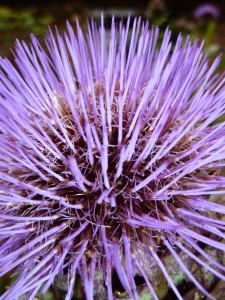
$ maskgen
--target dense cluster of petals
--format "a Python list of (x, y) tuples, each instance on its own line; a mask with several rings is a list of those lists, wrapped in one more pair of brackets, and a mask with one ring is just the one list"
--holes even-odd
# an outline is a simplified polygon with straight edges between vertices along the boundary
[(97, 272), (102, 274), (107, 299), (114, 300), (113, 277), (115, 273), (129, 298), (138, 300), (138, 291), (135, 276), (141, 276), (154, 299), (159, 299), (145, 264), (146, 260), (155, 261), (177, 298), (182, 299), (181, 293), (172, 280), (162, 260), (163, 255), (170, 253), (186, 275), (208, 299), (214, 299), (183, 262), (181, 253), (185, 253), (198, 263), (224, 281), (225, 266), (209, 255), (202, 245), (207, 245), (221, 252), (225, 250), (224, 238), (225, 222), (222, 218), (225, 212), (225, 205), (211, 200), (211, 195), (225, 194), (225, 178), (218, 173), (225, 164), (225, 122), (215, 122), (225, 111), (225, 78), (215, 73), (220, 58), (210, 65), (203, 51), (203, 45), (178, 36), (175, 44), (171, 44), (171, 32), (167, 29), (159, 45), (159, 28), (149, 29), (149, 24), (135, 18), (131, 27), (130, 20), (116, 24), (113, 19), (110, 32), (105, 31), (103, 17), (99, 29), (92, 21), (88, 25), (87, 32), (83, 33), (77, 21), (75, 34), (69, 23), (64, 35), (50, 33), (43, 46), (32, 36), (30, 45), (16, 41), (15, 64), (4, 58), (0, 59), (0, 267), (0, 276), (18, 274), (17, 279), (0, 298), (4, 300), (15, 300), (25, 294), (27, 299), (33, 299), (38, 291), (47, 291), (59, 274), (67, 274), (68, 284), (67, 300), (72, 298), (76, 277), (80, 276), (84, 290), (85, 299), (90, 300), (95, 297), (95, 280)]

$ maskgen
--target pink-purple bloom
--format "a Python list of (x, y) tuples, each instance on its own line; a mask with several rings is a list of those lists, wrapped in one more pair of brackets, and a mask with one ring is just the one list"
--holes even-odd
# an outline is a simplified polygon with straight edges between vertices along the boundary
[(205, 3), (201, 5), (200, 5), (195, 9), (194, 14), (195, 18), (200, 19), (204, 19), (202, 18), (209, 17), (214, 19), (218, 19), (220, 17), (221, 13), (221, 12), (218, 6), (212, 3)]
[(15, 65), (5, 58), (0, 59), (0, 236), (0, 276), (11, 273), (20, 275), (0, 298), (2, 300), (14, 300), (24, 295), (31, 300), (39, 290), (45, 292), (54, 282), (56, 275), (65, 274), (68, 279), (67, 300), (72, 297), (76, 276), (81, 276), (85, 299), (90, 300), (94, 298), (95, 272), (102, 272), (108, 299), (113, 300), (112, 276), (116, 272), (123, 288), (130, 299), (138, 300), (138, 291), (134, 276), (142, 276), (154, 299), (158, 299), (154, 286), (146, 271), (144, 261), (153, 260), (161, 270), (178, 300), (182, 298), (181, 292), (175, 285), (161, 259), (165, 253), (170, 253), (193, 284), (210, 299), (214, 299), (205, 288), (194, 276), (182, 260), (180, 253), (184, 253), (224, 281), (225, 266), (205, 251), (202, 245), (209, 245), (221, 252), (225, 251), (224, 236), (225, 222), (221, 217), (225, 212), (225, 206), (211, 200), (210, 195), (224, 194), (225, 178), (217, 173), (225, 164), (225, 122), (215, 123), (217, 119), (225, 113), (225, 76), (214, 73), (219, 63), (219, 57), (211, 65), (203, 51), (203, 43), (179, 36), (175, 44), (171, 44), (170, 31), (166, 30), (162, 43), (158, 45), (159, 28), (149, 29), (149, 24), (136, 18), (130, 27), (130, 22), (115, 24), (113, 19), (110, 32), (105, 31), (103, 20), (99, 29), (93, 22), (89, 23), (87, 33), (83, 33), (77, 21), (76, 35), (69, 24), (64, 35), (50, 33), (43, 48), (33, 35), (30, 47), (24, 42), (16, 42)]

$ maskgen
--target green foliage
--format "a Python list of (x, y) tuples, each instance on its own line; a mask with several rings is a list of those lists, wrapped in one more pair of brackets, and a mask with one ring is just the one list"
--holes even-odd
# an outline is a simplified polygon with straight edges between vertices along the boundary
[(4, 6), (0, 6), (0, 55), (8, 55), (10, 47), (11, 49), (13, 45), (16, 38), (23, 39), (28, 39), (30, 33), (32, 33), (39, 37), (43, 37), (46, 34), (48, 25), (52, 24), (55, 19), (52, 14), (39, 15), (35, 9), (31, 9), (17, 10), (9, 8)]
[(53, 16), (49, 14), (41, 16), (37, 16), (36, 12), (34, 9), (24, 10), (19, 10), (21, 11), (11, 9), (3, 6), (0, 6), (0, 30), (20, 29), (24, 29), (30, 32), (36, 33), (39, 34), (44, 34), (46, 30), (46, 25), (48, 25), (54, 21), (54, 20)]

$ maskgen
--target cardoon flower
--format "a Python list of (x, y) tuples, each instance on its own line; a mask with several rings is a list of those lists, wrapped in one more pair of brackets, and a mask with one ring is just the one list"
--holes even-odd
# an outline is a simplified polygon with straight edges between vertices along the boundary
[(205, 19), (203, 18), (208, 17), (212, 19), (218, 19), (220, 17), (221, 13), (221, 12), (218, 6), (212, 3), (204, 3), (197, 7), (194, 12), (194, 15), (196, 19)]
[(225, 178), (219, 175), (219, 169), (225, 165), (225, 122), (215, 123), (217, 119), (225, 113), (225, 79), (214, 72), (219, 62), (218, 58), (211, 65), (203, 53), (203, 44), (179, 36), (173, 47), (170, 41), (170, 31), (166, 30), (162, 43), (158, 48), (158, 28), (149, 29), (148, 24), (136, 18), (131, 28), (129, 22), (116, 24), (113, 19), (109, 35), (105, 30), (102, 17), (100, 29), (91, 21), (87, 33), (83, 33), (77, 21), (76, 35), (70, 25), (64, 35), (50, 33), (43, 48), (34, 36), (31, 37), (31, 45), (16, 41), (15, 65), (1, 57), (0, 86), (0, 194), (1, 216), (0, 275), (17, 274), (17, 278), (0, 299), (13, 300), (23, 295), (32, 300), (39, 290), (45, 292), (53, 283), (57, 275), (64, 274), (68, 281), (67, 300), (72, 297), (76, 277), (80, 276), (84, 291), (84, 299), (91, 300), (94, 296), (96, 274), (102, 275), (107, 293), (104, 299), (114, 300), (114, 279), (116, 275), (129, 299), (138, 299), (137, 275), (143, 279), (154, 299), (158, 299), (147, 265), (151, 263), (157, 265), (177, 299), (182, 299), (181, 292), (173, 282), (163, 258), (167, 254), (172, 255), (187, 278), (204, 294), (210, 299), (214, 299), (193, 274), (182, 258), (186, 255), (224, 281), (225, 266), (206, 251), (204, 246), (208, 245), (222, 253), (225, 249), (224, 238), (225, 223), (222, 219), (225, 209), (222, 204), (211, 201), (210, 195), (224, 194)]

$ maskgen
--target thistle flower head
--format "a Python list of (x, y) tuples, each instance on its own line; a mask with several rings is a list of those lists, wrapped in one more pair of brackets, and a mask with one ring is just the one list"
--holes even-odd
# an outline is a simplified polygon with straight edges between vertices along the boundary
[(200, 5), (195, 9), (194, 14), (194, 15), (196, 19), (203, 20), (204, 18), (215, 19), (219, 19), (220, 15), (221, 17), (221, 12), (218, 6), (212, 3), (205, 3)]
[(221, 204), (210, 201), (209, 195), (224, 194), (225, 179), (216, 172), (225, 165), (225, 123), (214, 124), (215, 120), (225, 112), (225, 95), (224, 78), (214, 74), (219, 58), (210, 65), (202, 50), (203, 46), (180, 35), (173, 47), (170, 41), (170, 31), (166, 30), (162, 43), (159, 47), (157, 43), (159, 32), (158, 28), (149, 29), (149, 24), (135, 18), (134, 24), (115, 24), (113, 19), (109, 34), (104, 30), (103, 17), (100, 29), (91, 21), (87, 33), (83, 33), (77, 21), (76, 35), (70, 25), (64, 35), (50, 33), (43, 48), (34, 36), (31, 37), (31, 45), (16, 41), (15, 65), (2, 57), (0, 61), (0, 203), (0, 276), (8, 273), (19, 274), (16, 280), (0, 299), (7, 300), (18, 299), (21, 294), (31, 300), (40, 289), (46, 291), (53, 283), (57, 274), (66, 274), (68, 279), (67, 299), (71, 299), (76, 276), (80, 275), (84, 289), (85, 299), (93, 300), (96, 273), (100, 272), (104, 281), (108, 299), (113, 300), (113, 274), (117, 274), (126, 294), (132, 299), (138, 299), (138, 289), (134, 276), (142, 276), (154, 300), (158, 298), (145, 262), (153, 262), (158, 266), (177, 298), (182, 299), (181, 293), (172, 280), (162, 258), (166, 253), (170, 253), (186, 275), (201, 292), (213, 299), (184, 263), (180, 254), (185, 254), (223, 280), (225, 267), (206, 252), (201, 245), (208, 245), (220, 251), (225, 251), (225, 245), (221, 240), (224, 236), (225, 222), (220, 218), (225, 212), (225, 207)]

